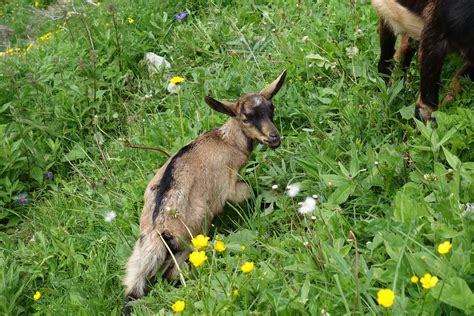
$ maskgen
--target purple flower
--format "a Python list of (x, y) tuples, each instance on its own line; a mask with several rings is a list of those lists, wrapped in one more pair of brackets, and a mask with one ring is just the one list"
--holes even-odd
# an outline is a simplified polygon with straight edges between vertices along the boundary
[(180, 21), (184, 19), (187, 15), (187, 13), (183, 11), (183, 12), (180, 13), (175, 15), (176, 20)]
[(22, 205), (24, 208), (25, 206), (29, 201), (27, 198), (27, 194), (20, 193), (19, 195), (18, 193), (18, 196), (16, 200), (17, 203)]
[(54, 176), (53, 172), (49, 171), (48, 170), (45, 174), (45, 177), (49, 179), (50, 180), (52, 180)]
[(431, 118), (431, 122), (434, 124), (436, 124), (437, 120), (435, 116), (432, 116)]

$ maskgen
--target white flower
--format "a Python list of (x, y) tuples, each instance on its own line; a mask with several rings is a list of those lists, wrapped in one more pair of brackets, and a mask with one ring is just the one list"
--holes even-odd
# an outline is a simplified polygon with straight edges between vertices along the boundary
[(276, 185), (272, 185), (271, 189), (274, 191), (276, 191), (278, 189), (278, 185), (274, 184)]
[(314, 221), (317, 219), (316, 216), (311, 216), (311, 219)]
[(322, 309), (321, 312), (321, 316), (330, 316), (330, 314), (324, 309)]
[(315, 199), (311, 197), (307, 197), (301, 206), (298, 210), (298, 213), (302, 214), (306, 214), (310, 213), (315, 209), (316, 205), (316, 201)]
[(309, 41), (309, 36), (304, 36), (302, 39), (303, 42), (305, 43)]
[(291, 184), (287, 186), (287, 195), (290, 197), (294, 197), (299, 193), (300, 189), (300, 185), (297, 183), (293, 184)]
[(306, 240), (303, 244), (304, 246), (308, 246), (309, 244), (308, 240), (307, 242)]
[(149, 52), (145, 54), (145, 58), (144, 59), (148, 69), (149, 74), (153, 74), (159, 72), (160, 72), (164, 69), (168, 69), (172, 67), (171, 66), (169, 62), (163, 57), (156, 54), (152, 52)]
[(359, 53), (359, 49), (358, 48), (354, 46), (355, 47), (347, 47), (346, 50), (346, 55), (350, 58), (352, 58)]
[(107, 222), (109, 222), (113, 221), (116, 217), (117, 216), (116, 212), (112, 211), (108, 211), (104, 216), (104, 220)]
[(312, 196), (315, 200), (319, 199), (319, 196), (315, 194), (316, 195), (312, 195)]
[(170, 82), (168, 85), (167, 89), (169, 93), (174, 94), (178, 93), (179, 92), (181, 88), (180, 85), (176, 84)]

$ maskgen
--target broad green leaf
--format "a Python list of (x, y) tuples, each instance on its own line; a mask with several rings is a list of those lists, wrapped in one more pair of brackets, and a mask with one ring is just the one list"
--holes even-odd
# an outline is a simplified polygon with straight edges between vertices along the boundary
[(458, 170), (461, 164), (461, 162), (458, 157), (453, 154), (443, 146), (444, 147), (442, 147), (447, 161), (450, 166), (455, 170)]
[(36, 166), (34, 167), (32, 167), (30, 171), (30, 176), (40, 184), (44, 183), (43, 182), (44, 177), (42, 169)]
[(424, 198), (421, 192), (421, 188), (417, 184), (410, 182), (403, 187), (400, 191), (398, 191), (395, 197), (394, 208), (394, 214), (393, 216), (395, 220), (409, 224), (415, 219), (424, 216), (429, 215), (427, 203), (424, 200)]
[(438, 298), (443, 302), (447, 304), (460, 309), (464, 311), (465, 313), (470, 314), (474, 312), (474, 295), (465, 280), (458, 277), (451, 277), (444, 280), (445, 284), (439, 284), (435, 287), (431, 289), (431, 294), (434, 298)]
[(329, 202), (331, 202), (335, 204), (341, 204), (345, 202), (354, 191), (355, 189), (355, 185), (351, 183), (347, 183), (339, 187), (333, 192), (329, 198)]

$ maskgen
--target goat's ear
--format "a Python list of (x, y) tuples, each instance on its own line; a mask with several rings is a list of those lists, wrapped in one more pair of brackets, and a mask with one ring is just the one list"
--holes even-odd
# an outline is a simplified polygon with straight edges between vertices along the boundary
[(275, 80), (260, 92), (261, 95), (264, 96), (267, 100), (271, 100), (276, 93), (280, 90), (285, 80), (287, 72), (287, 70), (284, 70), (282, 74)]
[(235, 116), (236, 114), (236, 104), (235, 102), (225, 101), (220, 101), (213, 98), (209, 96), (205, 96), (205, 101), (208, 105), (210, 107), (214, 110), (228, 115), (231, 116)]

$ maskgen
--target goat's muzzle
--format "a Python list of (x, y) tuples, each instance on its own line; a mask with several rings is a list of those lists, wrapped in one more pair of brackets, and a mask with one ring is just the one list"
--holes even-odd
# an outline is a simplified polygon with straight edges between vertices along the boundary
[(280, 146), (281, 140), (280, 136), (277, 132), (273, 132), (265, 139), (264, 139), (263, 143), (269, 146), (270, 148), (275, 149)]

